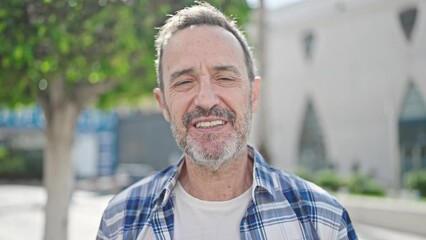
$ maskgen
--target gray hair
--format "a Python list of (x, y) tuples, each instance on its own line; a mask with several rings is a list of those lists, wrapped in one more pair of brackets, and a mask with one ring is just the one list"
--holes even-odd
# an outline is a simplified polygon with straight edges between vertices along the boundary
[(167, 19), (166, 23), (160, 28), (156, 38), (155, 43), (157, 54), (157, 58), (155, 62), (157, 74), (157, 82), (162, 91), (164, 86), (162, 76), (162, 58), (164, 47), (173, 34), (188, 27), (195, 25), (209, 25), (221, 27), (228, 31), (236, 37), (242, 48), (244, 53), (246, 68), (247, 66), (248, 76), (251, 83), (254, 79), (254, 61), (251, 50), (244, 35), (238, 28), (235, 21), (229, 18), (210, 4), (203, 2), (183, 9), (179, 11), (174, 15)]

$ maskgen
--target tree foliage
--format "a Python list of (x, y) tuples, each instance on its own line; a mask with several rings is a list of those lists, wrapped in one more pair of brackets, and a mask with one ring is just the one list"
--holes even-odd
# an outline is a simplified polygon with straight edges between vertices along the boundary
[[(112, 106), (125, 100), (133, 101), (148, 93), (156, 86), (154, 65), (155, 51), (153, 44), (156, 30), (164, 21), (166, 14), (172, 13), (186, 5), (194, 2), (187, 0), (174, 0), (170, 1), (162, 0), (86, 0), (12, 0), (0, 2), (0, 9), (0, 81), (2, 85), (0, 92), (1, 103), (6, 103), (10, 106), (32, 103), (48, 88), (53, 80), (59, 77), (65, 78), (67, 89), (73, 89), (76, 85), (89, 86), (110, 81), (114, 82), (114, 89), (101, 97), (99, 103), (104, 106)], [(244, 0), (213, 0), (209, 2), (231, 15), (238, 16), (239, 22), (243, 22), (247, 20), (249, 8)]]

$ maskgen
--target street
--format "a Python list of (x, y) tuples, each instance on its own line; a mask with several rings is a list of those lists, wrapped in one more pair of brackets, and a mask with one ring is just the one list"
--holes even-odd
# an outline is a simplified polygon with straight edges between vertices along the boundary
[[(0, 185), (0, 240), (41, 240), (43, 236), (43, 210), (46, 197), (43, 188), (36, 186), (6, 185)], [(102, 213), (112, 195), (100, 195), (95, 193), (83, 191), (75, 191), (70, 209), (69, 232), (70, 240), (91, 240), (95, 238)], [(416, 235), (367, 225), (360, 223), (354, 223), (354, 225), (360, 240), (402, 240), (426, 240), (426, 237)]]

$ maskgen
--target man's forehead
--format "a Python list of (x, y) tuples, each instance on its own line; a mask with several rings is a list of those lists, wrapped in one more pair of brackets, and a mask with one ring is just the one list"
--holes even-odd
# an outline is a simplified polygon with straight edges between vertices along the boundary
[(224, 28), (214, 25), (209, 25), (204, 24), (200, 25), (193, 25), (183, 29), (177, 31), (170, 36), (165, 43), (163, 47), (164, 51), (171, 46), (180, 45), (182, 46), (204, 42), (221, 42), (227, 45), (236, 47), (242, 49), (242, 48), (237, 39), (233, 34)]
[[(223, 28), (218, 26), (202, 25), (198, 25), (183, 29), (173, 34), (164, 47), (163, 52), (163, 63), (163, 67), (169, 67), (166, 65), (175, 64), (177, 60), (182, 65), (190, 65), (188, 67), (193, 64), (192, 60), (199, 60), (203, 58), (209, 61), (217, 62), (213, 65), (229, 65), (236, 62), (245, 63), (244, 52), (242, 47), (236, 38), (230, 32)], [(167, 61), (171, 59), (173, 56), (173, 62)]]

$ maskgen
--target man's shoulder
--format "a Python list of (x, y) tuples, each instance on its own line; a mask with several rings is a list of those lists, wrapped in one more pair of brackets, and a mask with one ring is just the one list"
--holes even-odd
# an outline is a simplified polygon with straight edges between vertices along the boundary
[(316, 205), (316, 203), (321, 203), (329, 205), (331, 207), (339, 208), (343, 208), (341, 204), (330, 194), (325, 190), (314, 183), (311, 182), (291, 173), (272, 167), (271, 168), (271, 175), (274, 176), (276, 183), (279, 184), (279, 188), (289, 201), (298, 202), (302, 204), (311, 204)]
[(170, 189), (175, 181), (178, 170), (178, 165), (173, 165), (169, 167), (137, 182), (127, 188), (112, 198), (104, 211), (101, 222), (98, 234), (98, 239), (135, 239), (143, 228), (149, 224), (149, 220), (156, 208), (161, 205), (161, 201), (165, 198), (163, 193), (165, 189)]
[(273, 166), (268, 164), (259, 153), (254, 148), (255, 158), (256, 179), (259, 179), (259, 183), (263, 185), (270, 193), (275, 194), (275, 198), (280, 198), (283, 196), (290, 203), (293, 208), (299, 207), (302, 205), (311, 205), (315, 207), (318, 203), (331, 208), (344, 209), (335, 198), (322, 188), (311, 182), (301, 178), (298, 176)]
[(176, 166), (172, 165), (148, 177), (142, 179), (128, 187), (113, 197), (108, 204), (105, 213), (112, 217), (116, 214), (122, 214), (131, 211), (131, 212), (140, 211), (147, 211), (151, 209), (153, 204), (155, 200), (162, 192), (168, 181), (172, 178), (176, 171)]

